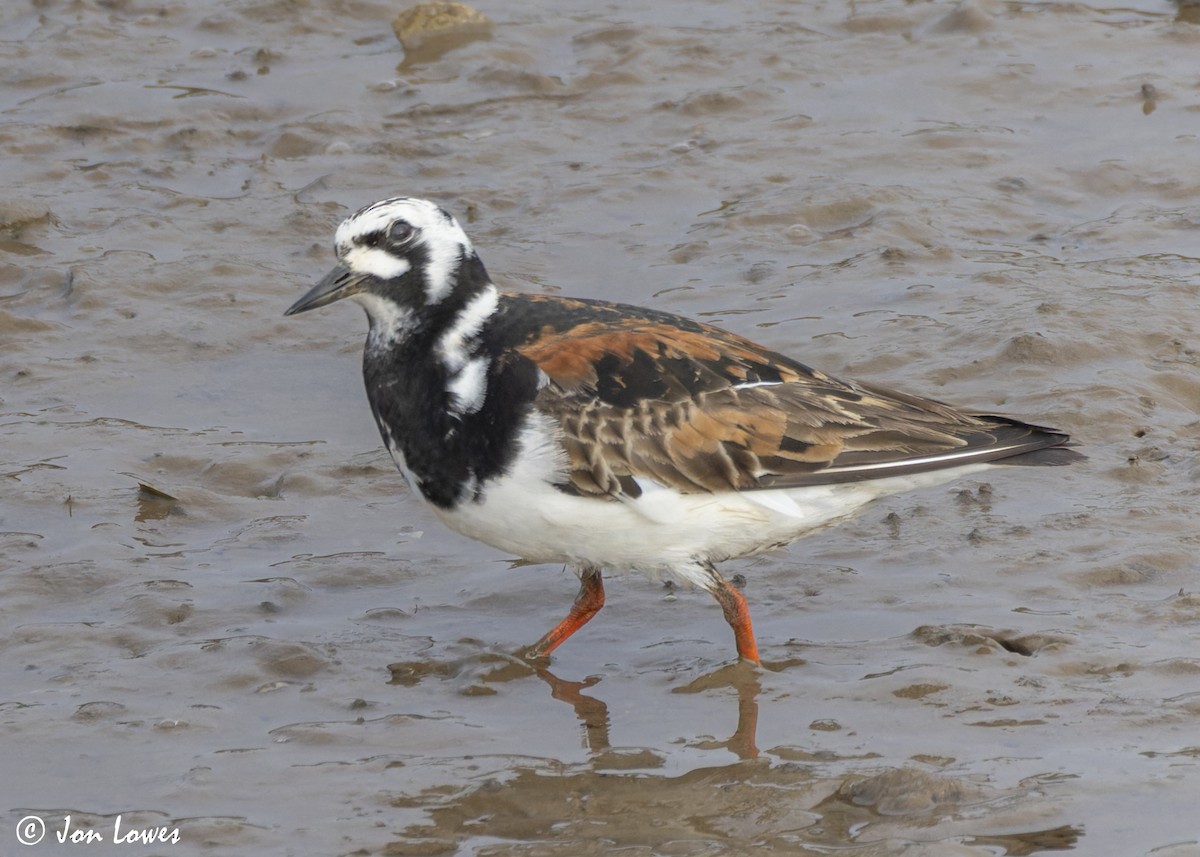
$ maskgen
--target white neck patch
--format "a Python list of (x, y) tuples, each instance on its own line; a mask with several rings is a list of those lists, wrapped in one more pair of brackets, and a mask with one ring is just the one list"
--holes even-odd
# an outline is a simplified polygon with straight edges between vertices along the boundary
[(494, 314), (499, 304), (499, 293), (494, 285), (490, 285), (473, 297), (462, 309), (451, 326), (438, 341), (436, 349), (446, 368), (448, 375), (447, 390), (451, 395), (451, 409), (457, 413), (464, 414), (474, 413), (481, 408), (486, 397), (488, 360), (485, 356), (472, 356), (471, 340), (477, 337), (489, 318)]
[(451, 395), (450, 409), (457, 414), (469, 414), (478, 411), (482, 406), (486, 397), (489, 362), (487, 358), (480, 356), (470, 360), (455, 374), (451, 377), (447, 385), (447, 390)]
[(494, 285), (489, 284), (486, 288), (473, 297), (462, 309), (451, 326), (442, 336), (437, 345), (438, 352), (452, 374), (460, 370), (466, 363), (470, 356), (468, 345), (469, 341), (478, 335), (487, 321), (495, 312), (499, 303), (499, 293)]

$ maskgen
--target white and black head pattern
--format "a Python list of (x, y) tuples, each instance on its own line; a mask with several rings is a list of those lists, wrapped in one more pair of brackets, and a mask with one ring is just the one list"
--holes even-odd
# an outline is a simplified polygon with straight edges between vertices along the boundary
[(450, 410), (461, 414), (478, 412), (486, 395), (487, 357), (477, 352), (478, 339), (486, 323), (498, 308), (499, 296), (464, 231), (450, 214), (436, 204), (423, 199), (395, 197), (368, 205), (344, 220), (335, 231), (334, 247), (339, 265), (289, 310), (289, 315), (348, 297), (365, 307), (371, 324), (367, 345), (367, 353), (383, 353), (407, 343), (443, 364)]
[(287, 312), (292, 315), (348, 297), (364, 307), (371, 323), (363, 358), (367, 391), (385, 440), (401, 468), (432, 503), (448, 506), (476, 492), (482, 481), (505, 466), (513, 453), (518, 419), (506, 412), (514, 401), (532, 397), (536, 389), (535, 369), (530, 365), (517, 372), (496, 363), (498, 345), (488, 341), (489, 330), (501, 309), (501, 297), (458, 222), (440, 206), (422, 199), (396, 197), (365, 206), (342, 222), (335, 232), (336, 267)]
[(371, 322), (370, 347), (385, 347), (420, 330), (430, 334), (449, 323), (478, 293), (493, 287), (465, 232), (451, 215), (432, 202), (420, 199), (396, 197), (365, 206), (342, 222), (336, 230), (334, 248), (339, 264), (308, 293), (287, 311), (292, 314), (323, 306), (346, 297), (365, 307)]
[(410, 273), (422, 289), (424, 304), (437, 304), (450, 295), (458, 270), (464, 261), (475, 255), (470, 240), (453, 217), (434, 203), (421, 199), (398, 197), (374, 203), (361, 209), (341, 223), (335, 233), (334, 249), (339, 261), (354, 272), (372, 276), (381, 281), (394, 281)]

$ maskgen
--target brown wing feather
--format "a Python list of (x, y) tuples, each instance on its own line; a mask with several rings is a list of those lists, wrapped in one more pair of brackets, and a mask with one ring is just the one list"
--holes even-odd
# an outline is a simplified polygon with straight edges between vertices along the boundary
[(536, 407), (560, 421), (570, 462), (571, 489), (588, 495), (636, 495), (641, 492), (632, 477), (648, 479), (687, 493), (776, 488), (866, 479), (1006, 457), (1065, 443), (1066, 435), (1006, 419), (967, 415), (936, 401), (840, 381), (720, 329), (689, 322), (685, 329), (656, 314), (647, 317), (593, 320), (558, 329), (545, 329), (516, 348), (540, 367), (549, 380), (537, 396)]

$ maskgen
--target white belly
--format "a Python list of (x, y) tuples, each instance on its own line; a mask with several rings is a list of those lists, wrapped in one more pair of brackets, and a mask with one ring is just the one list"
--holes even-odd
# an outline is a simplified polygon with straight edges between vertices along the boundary
[(943, 483), (990, 466), (983, 464), (856, 483), (774, 490), (712, 494), (686, 494), (656, 486), (636, 499), (613, 501), (566, 494), (553, 487), (552, 480), (562, 481), (565, 463), (548, 425), (535, 422), (523, 434), (519, 463), (504, 477), (487, 483), (481, 501), (467, 500), (454, 510), (432, 509), (452, 529), (531, 562), (553, 562), (639, 570), (654, 576), (670, 576), (702, 584), (698, 560), (719, 561), (770, 549), (852, 513), (877, 497)]

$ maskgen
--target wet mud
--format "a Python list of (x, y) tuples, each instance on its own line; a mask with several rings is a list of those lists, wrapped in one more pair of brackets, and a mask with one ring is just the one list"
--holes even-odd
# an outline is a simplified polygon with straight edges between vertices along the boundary
[[(989, 2), (474, 4), (489, 26), (407, 57), (390, 24), (402, 7), (371, 0), (231, 0), (218, 4), (21, 0), (0, 11), (0, 764), (0, 853), (462, 855), (1140, 855), (1200, 855), (1200, 594), (1196, 505), (1200, 487), (1200, 226), (1196, 65), (1200, 26), (1188, 5)], [(713, 321), (830, 372), (1068, 429), (1089, 459), (1069, 468), (1002, 468), (962, 483), (887, 500), (786, 550), (725, 568), (744, 577), (765, 664), (760, 673), (732, 663), (732, 639), (710, 597), (612, 574), (607, 608), (545, 664), (513, 657), (565, 614), (577, 585), (560, 567), (529, 566), (448, 533), (408, 495), (377, 439), (358, 374), (364, 319), (345, 306), (286, 320), (281, 312), (330, 266), (332, 228), (353, 208), (395, 193), (434, 198), (459, 215), (492, 273), (506, 288), (636, 302)]]

